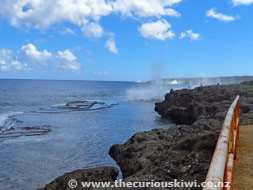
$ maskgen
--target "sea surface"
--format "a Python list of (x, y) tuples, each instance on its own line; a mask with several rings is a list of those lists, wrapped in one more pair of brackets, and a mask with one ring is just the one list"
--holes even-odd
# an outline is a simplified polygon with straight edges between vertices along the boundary
[(123, 143), (133, 135), (138, 132), (150, 130), (157, 128), (167, 128), (172, 125), (169, 121), (162, 119), (154, 110), (155, 102), (164, 98), (164, 94), (172, 88), (174, 89), (187, 88), (187, 85), (174, 83), (168, 84), (150, 84), (131, 82), (109, 82), (87, 81), (59, 81), (37, 80), (2, 80), (0, 82), (0, 190), (32, 190), (42, 187), (57, 177), (77, 169), (83, 169), (104, 166), (117, 166), (113, 159), (108, 155), (108, 151), (111, 145), (118, 143)]

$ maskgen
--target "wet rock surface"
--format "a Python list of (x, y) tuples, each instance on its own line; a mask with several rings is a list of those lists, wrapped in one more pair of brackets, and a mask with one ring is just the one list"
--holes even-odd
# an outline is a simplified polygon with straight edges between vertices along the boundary
[[(81, 190), (85, 189), (86, 190), (91, 190), (96, 188), (89, 187), (91, 188), (85, 187), (87, 188), (82, 187), (81, 181), (82, 182), (114, 182), (116, 179), (118, 175), (118, 169), (114, 167), (105, 166), (105, 167), (96, 168), (83, 170), (77, 170), (69, 173), (65, 173), (64, 175), (57, 178), (53, 181), (44, 187), (37, 190), (68, 190), (72, 189)], [(73, 179), (77, 181), (77, 187), (75, 188), (70, 188), (71, 185), (69, 186), (68, 182)], [(70, 183), (75, 186), (75, 182)]]

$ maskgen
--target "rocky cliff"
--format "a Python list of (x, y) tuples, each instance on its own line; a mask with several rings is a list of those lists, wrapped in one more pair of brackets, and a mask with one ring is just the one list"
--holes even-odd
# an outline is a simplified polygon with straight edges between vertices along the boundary
[[(228, 109), (237, 95), (240, 95), (240, 124), (253, 124), (253, 95), (252, 86), (242, 85), (228, 85), (224, 86), (216, 85), (217, 86), (200, 87), (190, 90), (185, 89), (176, 91), (172, 90), (165, 97), (164, 101), (156, 103), (155, 109), (162, 117), (170, 119), (176, 126), (172, 127), (167, 130), (163, 129), (157, 129), (150, 131), (136, 134), (124, 144), (119, 145), (115, 145), (110, 148), (109, 154), (114, 158), (121, 169), (125, 181), (132, 181), (136, 180), (145, 181), (153, 180), (160, 181), (171, 181), (175, 179), (179, 180), (204, 182), (221, 128), (224, 119)], [(191, 189), (202, 189), (200, 188), (188, 188)]]

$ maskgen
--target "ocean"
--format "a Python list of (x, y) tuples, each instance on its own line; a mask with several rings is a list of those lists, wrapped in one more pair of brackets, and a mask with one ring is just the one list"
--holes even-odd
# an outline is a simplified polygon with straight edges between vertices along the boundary
[(187, 88), (187, 85), (174, 83), (166, 84), (154, 84), (130, 82), (110, 82), (88, 81), (18, 80), (6, 80), (2, 79), (0, 82), (0, 189), (7, 190), (32, 190), (42, 187), (57, 177), (77, 169), (83, 169), (104, 166), (116, 166), (116, 162), (107, 154), (111, 145), (116, 144), (123, 143), (133, 135), (138, 132), (150, 130), (157, 128), (167, 128), (172, 125), (170, 121), (162, 119), (154, 110), (154, 106), (156, 101), (164, 99), (164, 95), (172, 88), (174, 89)]

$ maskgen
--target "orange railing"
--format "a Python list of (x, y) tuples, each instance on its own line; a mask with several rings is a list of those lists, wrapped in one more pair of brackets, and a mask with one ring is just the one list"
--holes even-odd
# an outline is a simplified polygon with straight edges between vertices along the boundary
[[(238, 95), (230, 107), (228, 111), (224, 122), (221, 131), (216, 147), (211, 163), (209, 169), (206, 179), (206, 184), (211, 187), (204, 187), (203, 190), (233, 190), (233, 163), (236, 158), (236, 152), (237, 140), (239, 136), (239, 97)], [(229, 186), (231, 187), (222, 187), (222, 185)]]

